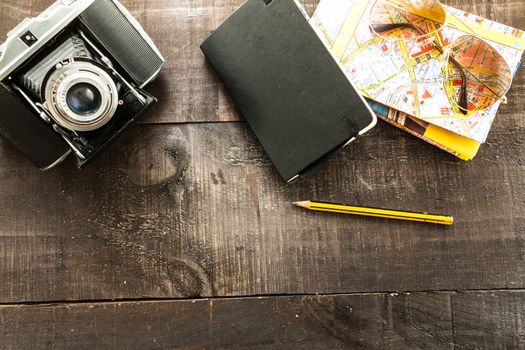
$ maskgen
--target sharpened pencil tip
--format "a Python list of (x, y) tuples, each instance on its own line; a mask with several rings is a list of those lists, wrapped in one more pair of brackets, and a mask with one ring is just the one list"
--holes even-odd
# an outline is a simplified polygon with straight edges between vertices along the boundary
[(298, 206), (296, 207), (309, 208), (310, 201), (300, 201), (296, 202), (293, 202), (293, 205)]

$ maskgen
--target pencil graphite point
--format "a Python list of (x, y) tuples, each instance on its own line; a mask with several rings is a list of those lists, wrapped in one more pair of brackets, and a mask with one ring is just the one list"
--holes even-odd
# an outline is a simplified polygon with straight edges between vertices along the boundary
[(307, 208), (309, 207), (310, 201), (300, 201), (298, 202), (294, 202), (293, 204), (298, 207)]

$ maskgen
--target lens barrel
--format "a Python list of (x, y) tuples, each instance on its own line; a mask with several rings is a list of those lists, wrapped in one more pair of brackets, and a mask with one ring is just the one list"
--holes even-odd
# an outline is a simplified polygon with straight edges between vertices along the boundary
[(54, 120), (60, 125), (70, 130), (82, 132), (96, 130), (107, 124), (113, 116), (118, 106), (118, 89), (112, 77), (94, 61), (86, 60), (67, 60), (58, 64), (47, 80), (45, 91), (45, 97), (46, 105), (50, 111)]

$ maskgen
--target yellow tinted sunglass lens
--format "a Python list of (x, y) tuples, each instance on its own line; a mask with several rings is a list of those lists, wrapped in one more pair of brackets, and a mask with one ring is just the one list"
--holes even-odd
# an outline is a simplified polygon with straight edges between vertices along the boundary
[(443, 6), (437, 0), (421, 0), (417, 1), (401, 0), (378, 0), (372, 8), (370, 15), (370, 27), (374, 34), (387, 39), (406, 40), (411, 40), (420, 37), (426, 36), (440, 30), (446, 22), (446, 12)]
[(503, 98), (510, 88), (512, 80), (512, 75), (508, 65), (495, 48), (478, 38), (470, 35), (465, 35), (454, 41), (448, 49), (449, 53), (445, 83), (445, 89), (453, 105), (465, 114), (486, 109), (491, 107)]

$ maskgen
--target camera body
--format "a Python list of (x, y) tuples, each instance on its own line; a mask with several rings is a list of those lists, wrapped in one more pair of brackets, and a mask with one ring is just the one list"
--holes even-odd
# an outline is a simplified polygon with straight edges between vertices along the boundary
[(156, 78), (164, 64), (164, 59), (153, 42), (140, 25), (117, 0), (59, 0), (37, 17), (25, 20), (8, 33), (6, 42), (0, 45), (0, 133), (43, 170), (51, 168), (63, 161), (72, 152), (75, 156), (81, 169), (112, 140), (145, 112), (157, 100), (142, 88)]

